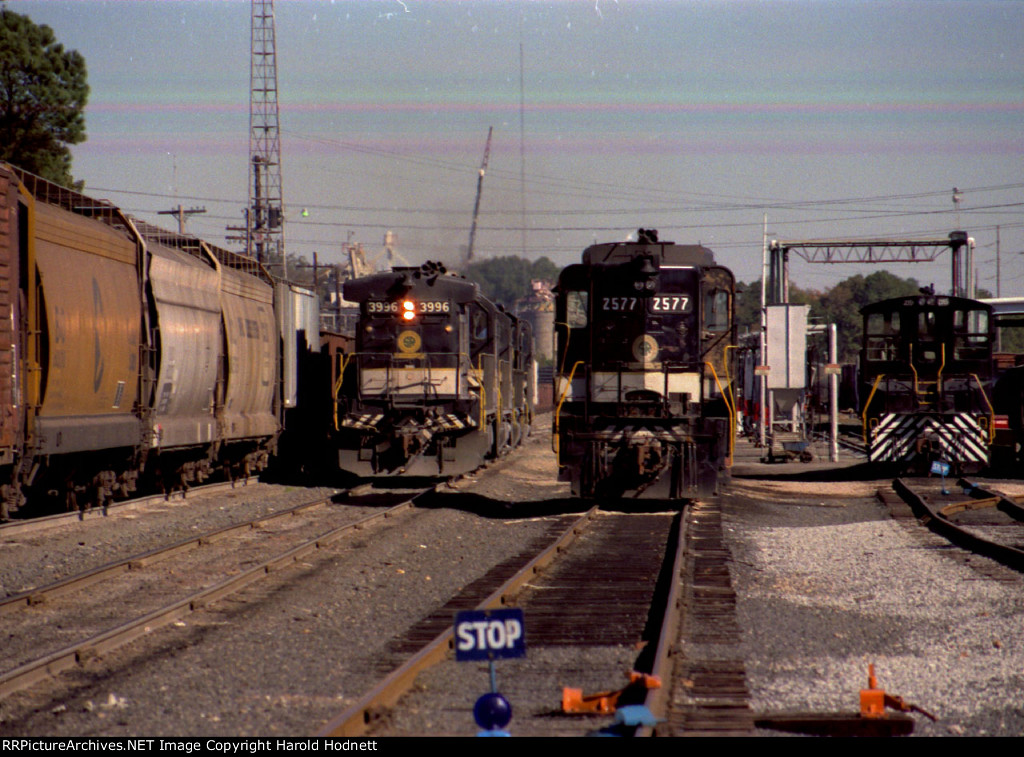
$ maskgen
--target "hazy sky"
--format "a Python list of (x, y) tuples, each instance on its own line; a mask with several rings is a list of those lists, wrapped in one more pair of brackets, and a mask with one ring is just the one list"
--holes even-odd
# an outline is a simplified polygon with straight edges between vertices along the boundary
[[(1002, 295), (1024, 295), (1024, 1), (631, 0), (276, 0), (276, 21), (287, 249), (336, 262), (344, 240), (362, 241), (372, 256), (390, 228), (405, 259), (455, 261), (467, 240), (488, 126), (495, 129), (476, 242), (478, 257), (524, 253), (568, 265), (591, 242), (620, 240), (640, 226), (659, 228), (663, 239), (704, 243), (745, 282), (760, 276), (763, 218), (777, 238), (944, 237), (959, 224), (976, 238), (980, 285), (996, 291), (996, 226), (1000, 227)], [(147, 220), (170, 227), (170, 218), (152, 214), (181, 203), (208, 209), (188, 222), (190, 231), (224, 245), (225, 225), (240, 225), (247, 195), (250, 4), (247, 0), (14, 0), (5, 6), (51, 26), (61, 42), (85, 55), (89, 71), (88, 141), (74, 148), (74, 173), (95, 196), (108, 198)], [(794, 260), (791, 276), (800, 287), (822, 288), (871, 266), (813, 264)], [(948, 289), (950, 262), (947, 252), (934, 263), (890, 267), (895, 273)], [(958, 216), (951, 198), (954, 185), (964, 194)]]

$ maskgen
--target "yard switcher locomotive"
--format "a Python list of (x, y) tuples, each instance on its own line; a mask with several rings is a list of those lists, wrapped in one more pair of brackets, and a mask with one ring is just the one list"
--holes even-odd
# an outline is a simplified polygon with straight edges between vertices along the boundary
[(729, 463), (735, 420), (730, 365), (735, 339), (733, 316), (735, 284), (731, 271), (715, 264), (711, 251), (702, 246), (659, 242), (655, 231), (640, 230), (638, 242), (598, 244), (584, 250), (582, 262), (563, 269), (556, 290), (557, 367), (553, 432), (560, 479), (570, 481), (573, 495), (585, 497), (620, 497), (693, 498), (713, 493)]
[(991, 306), (973, 299), (924, 293), (877, 302), (863, 308), (864, 330), (860, 363), (863, 430), (870, 461), (928, 470), (933, 462), (945, 462), (960, 471), (988, 466), (998, 418), (993, 403), (995, 325)]
[(452, 475), (465, 472), (521, 443), (531, 426), (535, 376), (532, 333), (528, 323), (501, 310), (480, 294), (476, 284), (447, 272), (439, 263), (427, 263), (419, 267), (401, 267), (344, 283), (344, 299), (360, 304), (354, 352), (346, 356), (335, 385), (334, 444), (340, 469), (364, 476), (393, 475)]

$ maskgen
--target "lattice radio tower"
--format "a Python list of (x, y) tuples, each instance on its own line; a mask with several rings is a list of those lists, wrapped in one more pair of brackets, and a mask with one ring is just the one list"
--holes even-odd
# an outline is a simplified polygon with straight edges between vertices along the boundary
[(284, 263), (283, 203), (282, 194), (276, 43), (273, 0), (252, 0), (252, 33), (250, 123), (249, 201), (247, 212), (247, 253), (262, 263), (268, 263), (277, 256)]

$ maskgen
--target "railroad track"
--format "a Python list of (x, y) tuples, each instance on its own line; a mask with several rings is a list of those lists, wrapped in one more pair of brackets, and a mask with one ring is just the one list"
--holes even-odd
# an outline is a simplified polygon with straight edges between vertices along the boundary
[(932, 531), (967, 551), (985, 556), (1019, 572), (1024, 572), (1024, 507), (1013, 499), (996, 491), (961, 480), (954, 486), (943, 486), (941, 490), (934, 482), (927, 484), (897, 478), (892, 487), (919, 520)]
[(184, 502), (189, 497), (212, 494), (233, 489), (259, 486), (259, 480), (256, 476), (235, 482), (217, 482), (190, 488), (187, 492), (180, 490), (164, 494), (150, 494), (139, 497), (112, 503), (108, 506), (71, 511), (21, 520), (13, 520), (0, 523), (0, 538), (11, 537), (48, 530), (76, 521), (84, 521), (105, 518), (114, 515), (123, 515), (154, 503), (180, 501)]
[(308, 502), (277, 512), (252, 518), (239, 523), (205, 532), (179, 541), (106, 563), (100, 566), (36, 588), (14, 594), (0, 599), (0, 615), (51, 601), (60, 596), (74, 592), (129, 571), (141, 569), (181, 553), (217, 543), (231, 536), (253, 531), (279, 520), (293, 517), (327, 505), (331, 499), (319, 497)]
[(520, 711), (509, 728), (516, 735), (581, 735), (610, 724), (610, 714), (600, 719), (561, 711), (563, 687), (580, 688), (585, 697), (597, 692), (623, 689), (618, 705), (645, 703), (654, 713), (665, 713), (666, 692), (641, 686), (627, 687), (629, 670), (669, 677), (675, 643), (677, 595), (671, 591), (683, 566), (679, 548), (683, 519), (670, 513), (643, 514), (599, 513), (595, 509), (550, 535), (549, 545), (537, 545), (533, 555), (525, 553), (499, 566), (391, 646), (407, 657), (354, 704), (328, 723), (319, 735), (465, 735), (475, 732), (471, 712), (474, 699), (488, 689), (486, 668), (451, 660), (453, 614), (459, 609), (517, 606), (525, 613), (527, 658), (497, 663), (498, 688)]
[[(126, 558), (49, 585), (10, 597), (1, 602), (7, 639), (0, 684), (0, 699), (72, 668), (91, 658), (128, 643), (242, 589), (337, 542), (347, 534), (410, 509), (414, 498), (360, 519), (352, 508), (340, 508), (322, 517), (312, 513), (330, 502), (321, 498), (292, 508)], [(203, 559), (198, 560), (190, 553), (203, 546)], [(330, 527), (324, 531), (324, 520), (330, 521)], [(179, 562), (187, 554), (188, 562)]]
[(754, 715), (750, 708), (744, 663), (740, 646), (741, 636), (736, 617), (736, 597), (729, 571), (730, 552), (723, 538), (721, 506), (717, 501), (695, 502), (685, 513), (682, 556), (676, 569), (681, 619), (670, 648), (674, 653), (663, 667), (670, 675), (661, 674), (664, 681), (672, 680), (672, 689), (666, 693), (664, 707), (656, 705), (652, 709), (665, 719), (653, 732), (660, 736), (748, 736), (754, 729)]

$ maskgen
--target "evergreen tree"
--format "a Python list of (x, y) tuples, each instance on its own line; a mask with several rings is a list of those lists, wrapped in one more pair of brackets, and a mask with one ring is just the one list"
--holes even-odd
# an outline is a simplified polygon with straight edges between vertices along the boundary
[(62, 185), (72, 186), (70, 145), (86, 140), (84, 109), (89, 92), (84, 58), (76, 51), (65, 51), (49, 26), (35, 24), (28, 17), (0, 8), (0, 159)]

